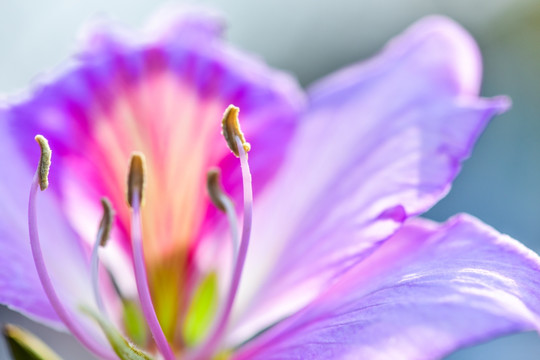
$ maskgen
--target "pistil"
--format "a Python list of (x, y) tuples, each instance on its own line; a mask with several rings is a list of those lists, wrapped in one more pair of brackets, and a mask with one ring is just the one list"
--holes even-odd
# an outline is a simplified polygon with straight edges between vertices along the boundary
[(134, 153), (131, 158), (128, 179), (128, 202), (132, 209), (131, 230), (135, 278), (141, 307), (149, 328), (159, 350), (166, 360), (174, 360), (174, 355), (162, 329), (157, 317), (150, 293), (144, 259), (142, 239), (142, 226), (140, 208), (143, 198), (145, 182), (145, 164), (143, 155), (139, 153)]
[(35, 138), (41, 148), (41, 158), (36, 172), (33, 179), (29, 197), (28, 214), (29, 233), (31, 249), (39, 279), (52, 307), (68, 329), (82, 344), (101, 358), (113, 360), (117, 359), (113, 352), (86, 335), (73, 318), (69, 311), (65, 308), (57, 294), (47, 270), (43, 256), (40, 243), (37, 225), (37, 221), (36, 200), (38, 187), (43, 191), (48, 187), (48, 177), (51, 155), (51, 151), (47, 141), (43, 136), (37, 135)]

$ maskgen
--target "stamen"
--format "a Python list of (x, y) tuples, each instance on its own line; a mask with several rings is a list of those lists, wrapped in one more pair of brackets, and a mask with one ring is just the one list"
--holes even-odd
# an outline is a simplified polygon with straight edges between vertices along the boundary
[(134, 270), (136, 283), (142, 310), (151, 333), (159, 350), (166, 360), (174, 360), (174, 354), (164, 334), (156, 314), (150, 293), (145, 264), (143, 251), (142, 236), (142, 225), (140, 209), (143, 196), (143, 192), (145, 180), (145, 163), (144, 156), (140, 153), (133, 153), (131, 158), (128, 179), (128, 202), (132, 209), (131, 230)]
[(48, 178), (49, 170), (51, 162), (51, 158), (52, 152), (49, 146), (47, 139), (41, 135), (36, 135), (35, 139), (38, 143), (41, 149), (41, 154), (37, 172), (38, 172), (39, 182), (40, 188), (43, 192), (48, 186)]
[(144, 205), (144, 199), (145, 175), (146, 165), (144, 156), (142, 153), (134, 152), (131, 156), (128, 176), (127, 199), (128, 204), (133, 208), (132, 200), (134, 195), (138, 196), (139, 204)]
[[(222, 134), (224, 137), (230, 150), (234, 153), (236, 157), (240, 157), (239, 148), (243, 148), (245, 153), (249, 152), (251, 148), (250, 144), (246, 142), (243, 132), (241, 130), (238, 118), (239, 108), (233, 105), (229, 105), (227, 109), (225, 110), (222, 121)], [(240, 141), (240, 146), (236, 141), (236, 137), (238, 137)]]
[(215, 206), (226, 214), (230, 226), (232, 242), (232, 254), (233, 264), (235, 264), (239, 246), (238, 221), (235, 208), (233, 203), (223, 190), (220, 183), (220, 170), (217, 168), (211, 168), (207, 174), (207, 188), (210, 198)]
[(212, 354), (215, 348), (218, 346), (223, 334), (227, 327), (236, 295), (240, 282), (243, 268), (248, 250), (252, 223), (253, 199), (251, 181), (251, 176), (247, 157), (247, 153), (243, 144), (246, 141), (239, 138), (241, 137), (235, 136), (235, 140), (239, 154), (241, 165), (244, 194), (244, 211), (242, 235), (239, 251), (236, 260), (232, 279), (220, 317), (215, 326), (213, 332), (206, 343), (200, 349), (203, 355)]
[(110, 202), (107, 198), (102, 198), (101, 201), (103, 208), (103, 215), (100, 224), (96, 240), (93, 247), (91, 258), (91, 272), (93, 292), (96, 303), (102, 315), (106, 315), (106, 312), (99, 288), (99, 248), (105, 246), (109, 238), (112, 226), (114, 215), (114, 211)]
[(30, 243), (31, 249), (39, 279), (52, 307), (68, 329), (82, 344), (101, 358), (113, 360), (117, 358), (113, 352), (86, 335), (76, 322), (60, 300), (55, 290), (47, 270), (41, 249), (37, 224), (36, 198), (38, 186), (43, 190), (47, 188), (48, 182), (47, 176), (49, 172), (51, 153), (47, 140), (43, 136), (39, 135), (35, 137), (41, 148), (41, 158), (31, 186), (29, 198), (28, 213), (28, 219)]

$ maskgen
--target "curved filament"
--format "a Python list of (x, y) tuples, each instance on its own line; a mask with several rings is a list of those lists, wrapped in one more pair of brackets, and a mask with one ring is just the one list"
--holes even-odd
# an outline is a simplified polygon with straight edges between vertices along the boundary
[(244, 202), (242, 235), (238, 252), (235, 257), (235, 263), (232, 278), (223, 308), (217, 321), (213, 331), (205, 345), (200, 350), (204, 355), (211, 354), (219, 344), (226, 329), (232, 310), (234, 302), (239, 286), (244, 265), (248, 250), (252, 224), (253, 202), (253, 198), (251, 180), (251, 175), (248, 162), (247, 154), (239, 137), (235, 135), (235, 140), (238, 148), (242, 173)]
[(86, 335), (62, 303), (55, 290), (47, 270), (41, 249), (37, 225), (36, 202), (37, 191), (40, 184), (38, 172), (35, 173), (32, 184), (29, 197), (28, 214), (28, 219), (30, 242), (33, 258), (40, 281), (47, 296), (49, 301), (59, 317), (71, 333), (87, 348), (102, 359), (113, 360), (117, 359), (116, 355), (105, 345), (100, 344), (92, 338)]

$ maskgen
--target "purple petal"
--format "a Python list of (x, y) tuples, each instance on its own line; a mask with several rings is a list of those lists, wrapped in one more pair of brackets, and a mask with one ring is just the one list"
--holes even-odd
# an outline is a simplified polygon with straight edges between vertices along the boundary
[(283, 322), (240, 350), (235, 359), (350, 359), (354, 358), (377, 359), (432, 359), (439, 358), (459, 348), (513, 332), (540, 328), (540, 258), (515, 240), (499, 233), (469, 215), (458, 215), (441, 226), (418, 218), (409, 222), (365, 260), (353, 269), (332, 288), (299, 313)]
[[(368, 254), (383, 240), (393, 233), (406, 218), (426, 211), (447, 193), (464, 160), (468, 157), (477, 138), (491, 117), (507, 109), (509, 101), (505, 98), (483, 99), (478, 97), (481, 72), (479, 53), (474, 41), (460, 26), (447, 19), (435, 17), (421, 21), (389, 44), (380, 55), (371, 60), (345, 69), (319, 82), (310, 90), (311, 106), (298, 130), (284, 168), (270, 190), (256, 200), (253, 240), (248, 259), (243, 299), (250, 299), (249, 288), (258, 289), (258, 297), (252, 301), (253, 309), (246, 314), (239, 326), (245, 328), (244, 334), (254, 331), (256, 322), (260, 329), (305, 304), (341, 274)], [(255, 287), (262, 279), (266, 279), (260, 288)]]

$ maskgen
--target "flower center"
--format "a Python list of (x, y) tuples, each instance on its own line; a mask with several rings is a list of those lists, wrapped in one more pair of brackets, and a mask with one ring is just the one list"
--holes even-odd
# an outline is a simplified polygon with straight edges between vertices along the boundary
[[(222, 132), (230, 149), (240, 160), (244, 193), (243, 223), (241, 237), (239, 233), (239, 223), (232, 200), (226, 195), (221, 186), (219, 169), (209, 169), (207, 177), (207, 190), (214, 205), (226, 215), (231, 231), (233, 269), (230, 281), (222, 303), (217, 305), (217, 283), (218, 275), (214, 269), (203, 276), (193, 294), (183, 321), (183, 345), (193, 348), (187, 354), (188, 358), (199, 359), (212, 358), (221, 348), (239, 286), (248, 249), (251, 230), (253, 204), (250, 172), (247, 153), (250, 149), (240, 128), (238, 118), (239, 109), (231, 105), (225, 111), (222, 122)], [(136, 152), (131, 155), (127, 186), (127, 202), (131, 209), (131, 237), (134, 271), (140, 305), (145, 321), (159, 351), (165, 360), (175, 360), (175, 354), (160, 324), (152, 298), (147, 274), (143, 248), (141, 210), (144, 203), (144, 192), (146, 177), (144, 155)], [(31, 244), (37, 271), (46, 293), (53, 307), (71, 332), (89, 349), (104, 359), (111, 359), (115, 356), (110, 351), (102, 349), (91, 337), (82, 330), (58, 297), (51, 282), (41, 253), (36, 222), (35, 200), (38, 186), (44, 191), (47, 187), (51, 152), (45, 139), (39, 135), (35, 137), (43, 151), (30, 194), (29, 211), (29, 223)], [(99, 248), (105, 246), (109, 237), (114, 212), (108, 199), (102, 199), (103, 214), (96, 240), (92, 250), (91, 264), (92, 284), (95, 300), (99, 313), (85, 307), (84, 312), (97, 320), (118, 356), (122, 359), (128, 354), (146, 357), (127, 342), (123, 338), (110, 324), (106, 311), (99, 289)], [(122, 301), (125, 305), (124, 299), (118, 290)]]

